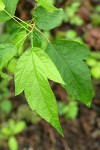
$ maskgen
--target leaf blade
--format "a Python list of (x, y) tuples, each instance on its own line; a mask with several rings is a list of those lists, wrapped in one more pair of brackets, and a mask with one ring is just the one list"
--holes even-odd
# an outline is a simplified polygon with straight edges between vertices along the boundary
[[(39, 59), (40, 63), (43, 63), (43, 67), (45, 68), (45, 75), (46, 75), (48, 79), (52, 80), (61, 84), (65, 84), (64, 81), (63, 81), (61, 76), (59, 72), (54, 64), (50, 58), (42, 49), (38, 48), (34, 48), (34, 51), (37, 56)], [(38, 64), (39, 66), (41, 65), (39, 64)]]
[(10, 44), (0, 44), (0, 69), (2, 69), (6, 63), (16, 55), (17, 49), (14, 45)]
[[(52, 92), (47, 80), (46, 79), (40, 76), (40, 77), (38, 76), (36, 81), (32, 80), (29, 81), (31, 82), (28, 82), (27, 86), (31, 88), (30, 89), (28, 88), (25, 89), (25, 95), (27, 99), (28, 103), (32, 110), (35, 110), (38, 114), (39, 115), (45, 120), (49, 123), (63, 136), (63, 133), (59, 122), (58, 115), (58, 110), (55, 98), (53, 94), (53, 92)], [(33, 82), (33, 84), (30, 84), (31, 83)], [(32, 101), (33, 96), (34, 98)], [(42, 78), (42, 80), (40, 79)], [(36, 86), (33, 86), (34, 85)]]
[(45, 0), (47, 1), (43, 0), (36, 0), (36, 2), (37, 2), (43, 7), (49, 11), (53, 11), (57, 9), (57, 8), (54, 7), (51, 0)]
[[(91, 83), (91, 76), (88, 68), (83, 60), (84, 60), (89, 53), (88, 49), (83, 45), (73, 41), (59, 40), (51, 44), (49, 44), (46, 50), (47, 53), (50, 57), (58, 69), (62, 77), (65, 82), (66, 83), (65, 88), (69, 94), (70, 95), (77, 99), (81, 101), (85, 104), (89, 106), (90, 105), (93, 94), (93, 91)], [(58, 61), (59, 59), (59, 63)]]
[[(34, 110), (44, 119), (48, 122), (63, 136), (63, 133), (60, 124), (58, 116), (58, 110), (56, 100), (54, 95), (52, 91), (48, 82), (48, 75), (46, 72), (46, 70), (48, 66), (45, 66), (45, 64), (43, 61), (43, 60), (45, 57), (44, 51), (38, 48), (34, 48), (27, 51), (20, 57), (17, 65), (17, 69), (15, 75), (15, 88), (16, 94), (20, 94), (23, 90), (25, 93), (25, 95), (28, 103), (32, 110)], [(59, 75), (58, 76), (58, 81), (59, 79)], [(60, 79), (61, 81), (62, 83), (62, 79)], [(58, 72), (56, 73), (60, 74)]]
[(34, 14), (33, 15), (35, 18), (36, 25), (41, 29), (45, 30), (49, 30), (54, 28), (60, 25), (62, 21), (63, 17), (63, 10), (62, 9), (58, 9), (52, 12), (49, 12), (44, 8), (40, 6), (41, 7), (39, 7), (36, 9)]
[(4, 10), (5, 6), (2, 0), (0, 0), (0, 11)]
[(3, 11), (0, 11), (0, 22), (3, 22), (8, 20), (12, 18), (10, 17), (15, 15), (14, 14), (16, 9), (17, 4), (19, 0), (12, 0), (14, 1), (8, 0), (3, 0), (4, 6), (5, 4), (5, 10), (12, 16), (10, 16)]

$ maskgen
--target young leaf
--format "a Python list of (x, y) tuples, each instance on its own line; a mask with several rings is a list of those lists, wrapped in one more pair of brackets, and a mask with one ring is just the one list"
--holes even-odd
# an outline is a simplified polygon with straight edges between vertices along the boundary
[(16, 55), (17, 51), (17, 49), (14, 45), (10, 44), (0, 44), (0, 69), (2, 69), (3, 65), (4, 67), (6, 63)]
[(13, 37), (12, 44), (16, 45), (17, 43), (17, 48), (23, 47), (22, 46), (27, 36), (27, 34), (25, 30), (20, 31), (18, 33), (18, 31), (14, 33)]
[(18, 134), (24, 130), (26, 126), (26, 125), (25, 121), (18, 121), (20, 122), (16, 122), (14, 130), (14, 134)]
[(8, 141), (8, 145), (10, 150), (18, 150), (18, 143), (16, 137), (12, 136), (10, 137), (9, 137)]
[(33, 33), (33, 43), (34, 47), (41, 47), (42, 43), (42, 37), (40, 33), (36, 30), (34, 30)]
[(2, 0), (0, 0), (0, 11), (4, 10), (5, 6)]
[(88, 68), (84, 61), (84, 60), (89, 53), (89, 50), (83, 45), (73, 41), (59, 40), (55, 42), (54, 42), (51, 44), (49, 44), (46, 50), (47, 53), (50, 57), (56, 66), (60, 73), (62, 77), (65, 82), (66, 83), (65, 88), (69, 94), (70, 95), (77, 99), (81, 101), (88, 106), (90, 105), (93, 94), (91, 82), (91, 76)]
[(58, 115), (58, 111), (57, 107), (56, 100), (48, 82), (48, 80), (47, 78), (51, 79), (55, 81), (63, 84), (63, 81), (58, 71), (50, 59), (44, 51), (40, 49), (35, 47), (36, 48), (31, 49), (27, 51), (19, 58), (16, 71), (15, 74), (15, 87), (16, 95), (20, 94), (23, 90), (24, 90), (26, 97), (27, 100), (32, 110), (36, 110), (37, 113), (48, 122), (55, 128), (56, 128), (58, 132), (62, 135), (63, 135), (60, 125)]
[(36, 25), (41, 29), (45, 30), (49, 30), (55, 28), (55, 27), (60, 25), (62, 21), (63, 17), (63, 10), (62, 9), (58, 9), (52, 12), (49, 12), (44, 8), (40, 6), (41, 7), (39, 7), (36, 9), (34, 14), (35, 20)]
[(53, 11), (57, 9), (58, 8), (54, 7), (51, 0), (36, 0), (36, 2), (37, 2), (43, 7), (49, 11)]
[[(12, 18), (10, 17), (15, 15), (14, 14), (16, 9), (17, 4), (19, 0), (3, 0), (4, 5), (3, 8), (5, 5), (5, 10), (12, 16), (10, 16), (6, 13), (4, 11), (0, 11), (0, 22), (3, 22), (8, 20)], [(1, 6), (1, 2), (0, 4)], [(0, 8), (1, 8), (1, 7), (0, 6)]]

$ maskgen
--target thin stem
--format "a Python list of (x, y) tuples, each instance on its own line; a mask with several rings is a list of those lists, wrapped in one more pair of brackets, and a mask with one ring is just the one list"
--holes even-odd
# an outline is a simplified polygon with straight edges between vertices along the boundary
[(30, 31), (27, 35), (22, 38), (16, 45), (16, 46), (28, 36), (32, 31)]
[[(35, 26), (34, 25), (27, 35), (20, 40), (16, 45), (16, 46), (29, 35), (32, 33)], [(32, 39), (33, 39), (33, 38), (32, 37)]]
[(33, 49), (33, 32), (31, 32), (31, 43)]
[(13, 17), (15, 18), (28, 26), (30, 27), (32, 26), (21, 19), (15, 16)]
[(26, 28), (21, 24), (19, 23), (21, 22), (19, 22), (10, 14), (4, 9), (4, 12), (7, 14), (15, 21), (22, 27), (29, 32), (29, 31), (31, 31)]
[(48, 42), (49, 43), (50, 43), (49, 39), (37, 28), (35, 26), (35, 29), (43, 35)]

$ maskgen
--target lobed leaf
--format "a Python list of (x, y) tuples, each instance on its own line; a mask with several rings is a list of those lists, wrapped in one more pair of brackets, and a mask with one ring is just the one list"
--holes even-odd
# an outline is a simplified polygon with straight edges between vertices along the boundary
[[(62, 135), (63, 135), (60, 124), (58, 116), (58, 112), (56, 100), (54, 95), (52, 91), (48, 82), (48, 78), (57, 82), (64, 84), (64, 83), (58, 71), (54, 65), (51, 60), (46, 53), (42, 50), (36, 47), (27, 51), (19, 58), (16, 71), (15, 74), (15, 87), (16, 95), (20, 94), (23, 90), (25, 93), (26, 98), (28, 102), (28, 103), (32, 110), (36, 110), (37, 113), (48, 122)], [(53, 74), (54, 73), (56, 74)]]
[(93, 94), (93, 91), (91, 81), (91, 76), (88, 68), (85, 62), (84, 63), (85, 58), (89, 55), (89, 50), (83, 45), (73, 41), (61, 40), (57, 40), (59, 41), (54, 42), (51, 44), (49, 44), (46, 50), (47, 53), (50, 57), (56, 66), (60, 73), (65, 83), (66, 83), (65, 88), (69, 94), (70, 95), (77, 99), (81, 101), (88, 106), (90, 106)]

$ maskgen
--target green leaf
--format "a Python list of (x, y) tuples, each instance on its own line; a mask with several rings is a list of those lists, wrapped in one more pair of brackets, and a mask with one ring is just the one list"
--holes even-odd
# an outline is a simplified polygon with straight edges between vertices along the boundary
[(36, 2), (37, 2), (43, 7), (49, 11), (53, 11), (57, 9), (58, 8), (54, 7), (51, 0), (36, 0)]
[(42, 38), (40, 33), (36, 30), (34, 30), (33, 33), (33, 46), (36, 47), (41, 47), (42, 43)]
[(84, 61), (85, 59), (89, 54), (89, 50), (83, 45), (73, 41), (59, 40), (55, 42), (54, 42), (51, 44), (49, 44), (46, 50), (47, 53), (50, 57), (56, 66), (60, 73), (65, 83), (66, 83), (65, 88), (69, 94), (70, 95), (75, 98), (81, 101), (88, 106), (90, 106), (91, 101), (93, 94), (93, 92), (91, 82), (91, 76), (88, 68)]
[(11, 59), (7, 65), (6, 70), (7, 68), (7, 71), (13, 74), (15, 72), (17, 61), (18, 59), (14, 57), (15, 58)]
[(63, 104), (65, 103), (59, 102), (58, 105), (59, 115), (62, 116), (63, 116), (67, 119), (72, 119), (72, 120), (76, 118), (78, 114), (78, 106), (76, 101), (71, 101), (73, 100), (69, 101), (69, 103), (67, 104)]
[(5, 136), (6, 137), (8, 137), (12, 135), (12, 133), (11, 129), (10, 129), (7, 127), (3, 127), (2, 126), (1, 131)]
[[(0, 22), (3, 22), (8, 20), (12, 18), (10, 17), (15, 15), (14, 14), (16, 9), (17, 4), (19, 0), (12, 0), (14, 1), (8, 0), (2, 0), (4, 5), (3, 7), (3, 9), (5, 5), (5, 10), (12, 16), (10, 16), (6, 13), (4, 11), (0, 11)], [(0, 5), (1, 5), (1, 4), (0, 3)], [(0, 8), (1, 8), (1, 7), (0, 6)]]
[(11, 136), (8, 141), (9, 150), (18, 150), (18, 144), (17, 139), (13, 136)]
[(44, 51), (40, 49), (35, 47), (36, 48), (31, 49), (27, 51), (19, 58), (16, 71), (15, 74), (15, 87), (16, 95), (20, 94), (23, 90), (24, 90), (27, 101), (32, 110), (36, 110), (37, 113), (44, 119), (48, 122), (55, 128), (56, 128), (58, 132), (62, 135), (63, 135), (60, 124), (58, 116), (58, 112), (56, 100), (54, 95), (52, 91), (48, 82), (48, 78), (57, 82), (64, 84), (64, 83), (58, 71), (48, 56)]
[[(14, 34), (14, 37), (12, 41), (12, 44), (17, 45), (18, 48), (22, 47), (23, 44), (27, 36), (27, 34), (25, 30), (22, 31), (19, 31), (19, 32), (17, 31), (17, 32), (13, 32), (16, 33)], [(17, 33), (18, 32), (18, 33)]]
[(3, 66), (4, 67), (6, 63), (8, 63), (9, 60), (13, 58), (16, 54), (17, 53), (17, 49), (14, 45), (10, 44), (0, 44), (0, 68), (1, 70)]
[(41, 7), (39, 7), (36, 9), (34, 14), (35, 20), (36, 25), (41, 29), (45, 30), (49, 30), (54, 28), (60, 25), (62, 21), (63, 17), (63, 10), (61, 9), (59, 9), (53, 12), (49, 12), (44, 8), (40, 6)]
[(4, 10), (5, 6), (2, 0), (0, 0), (0, 11)]
[(100, 66), (96, 65), (98, 66), (96, 66), (91, 69), (91, 73), (94, 78), (96, 79), (100, 79)]
[[(15, 74), (15, 84), (16, 90), (15, 88), (16, 94), (16, 95), (20, 94), (25, 88), (26, 83), (25, 79), (27, 79), (29, 75), (33, 71), (34, 71), (34, 66), (32, 65), (36, 65), (37, 68), (40, 68), (39, 73), (41, 74), (42, 72), (42, 77), (43, 75), (46, 79), (49, 78), (49, 79), (59, 83), (64, 84), (64, 83), (58, 71), (53, 63), (47, 54), (42, 50), (36, 47), (35, 46), (33, 50), (29, 50), (25, 52), (19, 60), (17, 64), (17, 70)], [(32, 61), (33, 57), (35, 57), (36, 64), (34, 64), (33, 59)], [(27, 71), (28, 69), (29, 71)], [(31, 72), (29, 72), (30, 70)]]
[(15, 120), (11, 119), (9, 119), (7, 124), (9, 129), (10, 129), (13, 136), (14, 133), (14, 129), (16, 124)]
[(7, 100), (4, 100), (1, 104), (0, 108), (3, 112), (4, 113), (10, 113), (11, 109), (12, 109), (12, 105), (11, 101)]
[(25, 121), (19, 121), (21, 122), (17, 122), (14, 129), (14, 134), (17, 134), (21, 132), (25, 129), (26, 125)]

